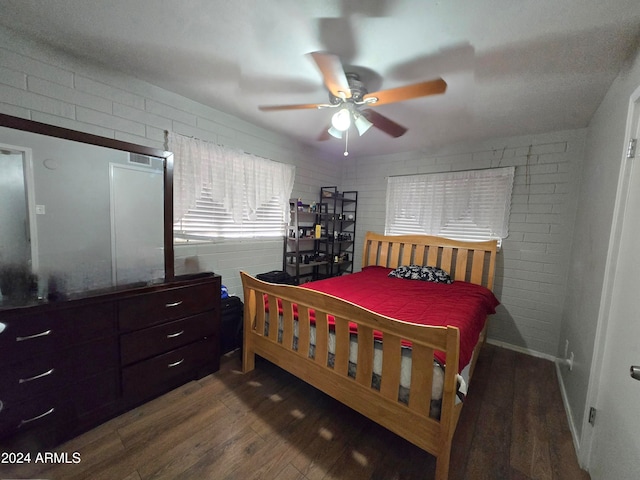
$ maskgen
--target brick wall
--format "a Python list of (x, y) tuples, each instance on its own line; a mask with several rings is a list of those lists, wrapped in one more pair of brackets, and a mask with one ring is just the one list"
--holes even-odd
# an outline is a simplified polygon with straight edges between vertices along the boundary
[[(95, 65), (88, 65), (0, 29), (0, 112), (81, 131), (157, 148), (164, 148), (164, 129), (243, 149), (248, 152), (296, 165), (296, 180), (292, 196), (315, 201), (321, 185), (337, 185), (343, 190), (359, 190), (356, 266), (360, 264), (362, 234), (368, 230), (380, 232), (384, 230), (386, 176), (516, 165), (510, 233), (498, 258), (496, 291), (503, 303), (491, 322), (490, 338), (554, 357), (557, 352), (560, 323), (566, 287), (569, 252), (584, 139), (583, 130), (493, 140), (429, 151), (365, 158), (320, 158), (317, 153), (288, 139), (149, 84)], [(232, 292), (240, 294), (239, 269), (255, 273), (281, 268), (282, 243), (275, 241), (255, 241), (227, 242), (176, 247), (176, 271), (184, 271), (185, 258), (198, 256), (199, 268), (218, 272)]]
[[(164, 150), (164, 131), (168, 130), (229, 146), (241, 148), (247, 152), (296, 166), (296, 178), (292, 197), (302, 197), (309, 200), (317, 199), (321, 185), (336, 185), (339, 179), (338, 169), (329, 158), (319, 161), (319, 155), (309, 148), (237, 118), (131, 77), (99, 66), (84, 63), (0, 28), (0, 112), (6, 114)], [(185, 271), (184, 259), (197, 254), (200, 270), (212, 270), (222, 275), (223, 281), (233, 293), (240, 293), (239, 269), (254, 273), (282, 268), (282, 241), (256, 241), (219, 242), (206, 245), (176, 247), (176, 273)]]
[(508, 236), (498, 257), (495, 291), (502, 303), (497, 314), (492, 317), (489, 334), (492, 341), (511, 345), (540, 354), (555, 357), (558, 351), (559, 337), (566, 287), (573, 226), (579, 187), (580, 168), (584, 148), (585, 130), (577, 130), (501, 139), (455, 146), (437, 150), (350, 160), (344, 164), (341, 188), (347, 190), (354, 189), (359, 191), (356, 267), (360, 265), (363, 233), (369, 230), (383, 233), (384, 227), (387, 176), (512, 166), (516, 167)]

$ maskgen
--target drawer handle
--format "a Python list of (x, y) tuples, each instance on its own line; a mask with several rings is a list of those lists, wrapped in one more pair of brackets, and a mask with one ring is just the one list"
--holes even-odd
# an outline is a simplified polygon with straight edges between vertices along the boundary
[(19, 428), (27, 424), (45, 417), (51, 414), (56, 410), (53, 406), (52, 408), (45, 412), (39, 415), (29, 419), (23, 420), (22, 419), (18, 427)]
[(176, 362), (168, 364), (168, 368), (176, 367), (177, 366), (184, 362), (184, 358)]
[(21, 384), (25, 383), (45, 377), (52, 374), (54, 372), (54, 368), (51, 368), (51, 369), (43, 373), (27, 378), (20, 378), (18, 383)]
[(167, 308), (174, 307), (181, 305), (184, 302), (182, 301), (176, 301), (178, 302), (168, 303), (166, 305)]
[(184, 330), (181, 330), (181, 331), (171, 334), (167, 334), (166, 338), (170, 339), (171, 338), (175, 338), (183, 334), (184, 332)]
[(16, 337), (16, 341), (19, 342), (28, 340), (40, 337), (49, 336), (52, 332), (51, 328), (50, 329), (43, 332), (37, 334), (26, 336), (22, 336)]

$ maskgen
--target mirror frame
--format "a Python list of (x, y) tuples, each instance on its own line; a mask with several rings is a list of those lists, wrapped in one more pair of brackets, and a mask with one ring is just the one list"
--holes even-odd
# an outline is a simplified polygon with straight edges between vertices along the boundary
[(82, 132), (25, 119), (0, 113), (0, 126), (54, 137), (133, 153), (161, 158), (164, 164), (163, 172), (164, 182), (164, 215), (163, 228), (165, 281), (169, 282), (175, 279), (174, 260), (173, 231), (173, 153), (166, 151)]

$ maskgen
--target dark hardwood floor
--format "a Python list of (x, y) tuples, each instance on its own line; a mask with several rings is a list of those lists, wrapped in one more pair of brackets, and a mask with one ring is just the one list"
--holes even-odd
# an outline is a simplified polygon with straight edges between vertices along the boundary
[[(256, 371), (241, 375), (239, 354), (223, 357), (222, 368), (218, 373), (190, 383), (118, 417), (59, 447), (57, 452), (79, 452), (81, 461), (76, 464), (55, 465), (46, 469), (34, 464), (9, 470), (7, 465), (0, 465), (0, 478), (140, 480), (153, 479), (263, 479), (296, 480), (363, 479), (390, 480), (433, 479), (435, 463), (430, 455), (265, 361), (258, 361)], [(473, 381), (454, 439), (450, 479), (556, 479), (560, 480), (589, 479), (588, 474), (579, 469), (557, 382), (554, 365), (550, 362), (486, 344), (480, 355)]]

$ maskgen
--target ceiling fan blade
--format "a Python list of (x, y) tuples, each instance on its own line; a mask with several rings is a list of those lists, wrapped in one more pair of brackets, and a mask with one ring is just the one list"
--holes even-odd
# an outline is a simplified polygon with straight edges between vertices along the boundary
[(291, 105), (278, 105), (258, 106), (259, 110), (264, 111), (276, 111), (289, 110), (312, 109), (316, 109), (325, 108), (331, 106), (327, 104), (295, 104)]
[(446, 82), (440, 78), (435, 80), (418, 83), (401, 87), (369, 93), (363, 96), (363, 101), (373, 97), (379, 99), (374, 103), (368, 104), (371, 106), (376, 106), (393, 103), (415, 98), (444, 93), (447, 87)]
[(371, 109), (365, 109), (360, 112), (368, 120), (377, 128), (391, 136), (396, 138), (401, 136), (408, 131), (408, 129), (398, 124), (387, 117)]
[(341, 62), (338, 56), (324, 52), (311, 52), (310, 55), (318, 67), (323, 77), (324, 83), (327, 89), (335, 96), (341, 98), (351, 98), (351, 91)]
[(331, 136), (328, 132), (329, 127), (328, 127), (324, 129), (323, 130), (320, 134), (317, 139), (319, 141), (325, 141), (330, 139), (331, 137)]

